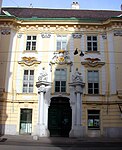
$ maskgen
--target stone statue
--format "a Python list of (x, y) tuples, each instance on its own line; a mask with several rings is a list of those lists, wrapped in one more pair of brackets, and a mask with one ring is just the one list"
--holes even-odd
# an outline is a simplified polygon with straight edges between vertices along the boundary
[(38, 76), (38, 81), (47, 81), (48, 77), (48, 75), (43, 67), (42, 73), (41, 71), (39, 78)]
[(82, 76), (80, 72), (79, 73), (77, 68), (76, 71), (74, 75), (72, 75), (72, 78), (73, 82), (82, 82)]

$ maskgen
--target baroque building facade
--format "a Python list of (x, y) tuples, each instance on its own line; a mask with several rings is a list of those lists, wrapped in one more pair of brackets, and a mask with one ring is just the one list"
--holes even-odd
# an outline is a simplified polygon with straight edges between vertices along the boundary
[(0, 134), (8, 134), (12, 135), (25, 134), (30, 134), (33, 136), (45, 137), (49, 136), (76, 137), (83, 137), (87, 136), (92, 137), (98, 137), (102, 136), (107, 137), (122, 137), (122, 83), (121, 79), (122, 75), (122, 11), (89, 10), (73, 9), (52, 9), (30, 8), (9, 8), (2, 8), (0, 18), (0, 92)]

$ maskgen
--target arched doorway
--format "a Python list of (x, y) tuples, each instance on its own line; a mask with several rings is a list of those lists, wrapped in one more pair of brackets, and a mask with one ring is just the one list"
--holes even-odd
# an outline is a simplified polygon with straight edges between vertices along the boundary
[(69, 135), (69, 133), (71, 129), (72, 115), (72, 111), (70, 105), (69, 98), (63, 97), (54, 97), (51, 99), (51, 103), (48, 111), (48, 128), (50, 132), (50, 136), (55, 136), (68, 137)]

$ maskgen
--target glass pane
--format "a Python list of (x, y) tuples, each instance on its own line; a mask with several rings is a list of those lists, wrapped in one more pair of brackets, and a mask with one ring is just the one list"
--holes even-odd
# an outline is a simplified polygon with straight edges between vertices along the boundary
[(33, 36), (33, 40), (36, 40), (36, 36)]
[(97, 42), (93, 42), (93, 47), (97, 47)]
[(61, 81), (61, 92), (66, 92), (66, 81)]
[(28, 75), (24, 75), (24, 80), (28, 80)]
[(93, 83), (88, 83), (88, 88), (93, 88)]
[(65, 50), (66, 50), (66, 42), (64, 42), (66, 41), (62, 42), (62, 49)]
[(23, 93), (27, 93), (27, 88), (23, 88)]
[(30, 70), (30, 75), (34, 75), (34, 70)]
[(61, 86), (66, 86), (66, 81), (61, 81)]
[(32, 75), (30, 75), (29, 80), (34, 80), (34, 76)]
[(93, 50), (96, 51), (97, 51), (97, 43), (93, 42)]
[(29, 83), (25, 82), (23, 83), (23, 87), (27, 87), (29, 85), (27, 84)]
[(26, 46), (26, 50), (30, 50), (31, 44), (31, 42), (27, 42)]
[(87, 36), (87, 40), (90, 40), (91, 42), (91, 36)]
[(36, 42), (32, 42), (32, 50), (36, 50)]
[(88, 47), (91, 47), (91, 42), (89, 42), (87, 43)]
[(33, 87), (33, 83), (30, 82), (29, 85), (29, 87)]
[(97, 51), (97, 47), (93, 47), (93, 51)]
[(87, 47), (87, 51), (92, 51), (92, 47)]
[(55, 87), (55, 92), (60, 92), (60, 87)]
[(94, 127), (99, 128), (100, 124), (100, 123), (99, 119), (94, 119)]
[(61, 92), (66, 92), (66, 87), (61, 87)]
[(55, 76), (55, 80), (60, 81), (60, 76)]
[(61, 42), (59, 41), (57, 41), (57, 50), (60, 50), (61, 48)]
[(27, 36), (27, 40), (31, 40), (31, 36)]
[(97, 41), (97, 36), (93, 36), (93, 41)]
[(55, 74), (56, 75), (60, 75), (60, 69), (56, 69)]
[(99, 94), (99, 89), (94, 89), (94, 94)]
[(58, 86), (60, 86), (60, 81), (55, 81), (55, 85)]
[(28, 75), (28, 70), (24, 70), (24, 75)]
[(29, 88), (29, 93), (33, 93), (33, 88)]
[(88, 125), (89, 127), (93, 127), (93, 119), (88, 119)]
[(88, 89), (88, 94), (93, 94), (93, 89)]
[(98, 83), (94, 83), (94, 88), (98, 89), (99, 88), (99, 84)]

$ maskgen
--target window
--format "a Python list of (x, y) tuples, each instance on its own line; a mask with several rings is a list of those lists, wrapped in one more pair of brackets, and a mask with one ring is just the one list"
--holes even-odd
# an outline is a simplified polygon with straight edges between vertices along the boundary
[(26, 49), (27, 50), (36, 50), (36, 36), (27, 36)]
[(67, 44), (67, 36), (65, 35), (57, 35), (57, 50), (63, 49), (61, 50), (66, 50)]
[(55, 92), (66, 92), (66, 77), (67, 79), (66, 73), (66, 69), (56, 69), (55, 74)]
[(98, 47), (97, 49), (98, 46), (97, 45), (97, 36), (87, 36), (87, 51), (97, 51)]
[(88, 110), (88, 129), (100, 129), (100, 110)]
[(23, 93), (33, 93), (34, 77), (34, 70), (24, 70), (23, 83)]
[(90, 70), (92, 71), (88, 71), (88, 94), (99, 94), (99, 72), (96, 70)]

